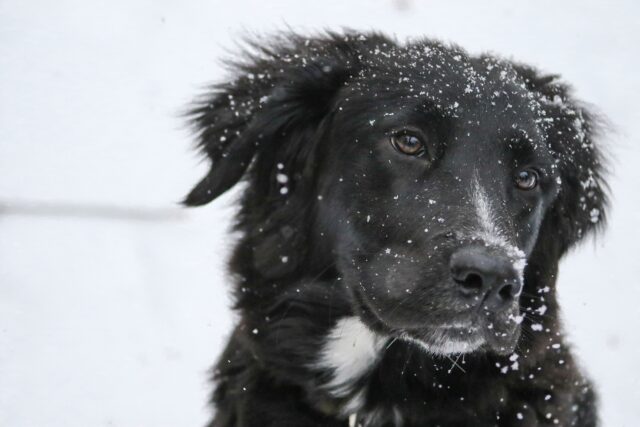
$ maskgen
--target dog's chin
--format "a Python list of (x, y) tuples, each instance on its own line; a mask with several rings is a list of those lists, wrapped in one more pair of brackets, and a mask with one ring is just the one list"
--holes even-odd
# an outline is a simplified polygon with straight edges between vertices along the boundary
[(503, 328), (498, 329), (493, 325), (448, 325), (417, 330), (405, 330), (398, 335), (400, 339), (416, 344), (432, 355), (441, 355), (445, 356), (478, 352), (488, 352), (503, 355), (511, 354), (515, 350), (520, 334), (520, 327), (516, 324), (509, 323)]
[(445, 326), (436, 328), (423, 330), (413, 330), (405, 331), (400, 334), (400, 338), (415, 344), (419, 346), (430, 354), (439, 355), (465, 354), (480, 350), (486, 344), (486, 340), (478, 327), (472, 327)]
[(382, 335), (392, 337), (416, 344), (432, 355), (444, 355), (465, 354), (475, 352), (488, 352), (500, 355), (507, 355), (514, 352), (520, 336), (520, 326), (513, 313), (519, 312), (518, 307), (515, 303), (508, 312), (497, 315), (480, 316), (473, 321), (466, 320), (456, 321), (435, 326), (426, 323), (424, 327), (416, 327), (414, 322), (413, 326), (401, 327), (397, 324), (392, 326), (391, 322), (385, 321), (384, 317), (376, 314), (361, 294), (355, 292), (354, 309), (362, 321), (374, 331)]

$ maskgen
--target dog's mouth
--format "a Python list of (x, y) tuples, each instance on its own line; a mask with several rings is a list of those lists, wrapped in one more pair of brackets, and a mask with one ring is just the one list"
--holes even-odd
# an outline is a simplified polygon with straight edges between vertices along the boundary
[(442, 355), (463, 354), (478, 351), (490, 351), (497, 354), (505, 355), (513, 353), (518, 342), (520, 329), (516, 321), (507, 321), (500, 325), (493, 323), (479, 321), (467, 324), (454, 323), (433, 327), (428, 327), (417, 329), (409, 329), (399, 332), (398, 338), (417, 344), (431, 354)]
[(431, 354), (438, 354), (442, 355), (470, 353), (482, 347), (487, 342), (480, 328), (476, 326), (460, 327), (462, 326), (442, 326), (435, 328), (430, 328), (423, 330), (408, 330), (401, 333), (399, 337), (404, 340), (417, 344)]
[(363, 322), (376, 331), (393, 339), (398, 339), (418, 345), (429, 353), (435, 355), (450, 355), (470, 353), (476, 351), (490, 351), (497, 354), (506, 355), (513, 353), (518, 342), (520, 334), (520, 320), (516, 315), (498, 316), (480, 312), (465, 320), (455, 319), (449, 322), (442, 322), (435, 325), (426, 325), (422, 327), (413, 326), (405, 328), (390, 325), (370, 307), (364, 296), (359, 292), (355, 291), (356, 310)]

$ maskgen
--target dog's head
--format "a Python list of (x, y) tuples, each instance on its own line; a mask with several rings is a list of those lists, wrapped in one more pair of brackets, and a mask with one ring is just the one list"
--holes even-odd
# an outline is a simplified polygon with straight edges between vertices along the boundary
[(542, 76), (530, 68), (489, 57), (470, 57), (460, 49), (431, 42), (416, 42), (402, 46), (377, 34), (349, 34), (307, 39), (291, 35), (277, 41), (274, 48), (260, 47), (247, 63), (235, 64), (239, 77), (230, 84), (219, 86), (193, 113), (203, 148), (212, 160), (212, 170), (185, 200), (189, 206), (207, 203), (235, 184), (250, 169), (239, 225), (246, 234), (245, 247), (252, 249), (254, 269), (270, 279), (317, 274), (332, 264), (346, 286), (352, 307), (368, 325), (379, 331), (416, 342), (435, 354), (462, 353), (485, 349), (505, 354), (515, 348), (523, 315), (520, 299), (523, 292), (536, 293), (531, 263), (553, 271), (559, 258), (575, 243), (604, 220), (604, 201), (600, 156), (593, 143), (594, 125), (592, 118), (552, 76)]

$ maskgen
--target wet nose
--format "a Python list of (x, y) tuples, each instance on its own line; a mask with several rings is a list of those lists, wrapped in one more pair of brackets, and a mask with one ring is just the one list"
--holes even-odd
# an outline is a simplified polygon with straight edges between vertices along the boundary
[(476, 299), (489, 309), (498, 310), (509, 305), (518, 297), (522, 289), (522, 281), (509, 258), (491, 253), (486, 248), (480, 247), (467, 247), (457, 250), (451, 257), (450, 264), (452, 277), (458, 288), (459, 292), (464, 295)]

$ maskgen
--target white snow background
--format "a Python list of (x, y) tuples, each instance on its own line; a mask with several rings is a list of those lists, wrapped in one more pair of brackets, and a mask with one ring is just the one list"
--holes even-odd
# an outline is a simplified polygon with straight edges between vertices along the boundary
[[(289, 26), (302, 31), (346, 26), (394, 33), (399, 37), (428, 35), (456, 42), (475, 53), (488, 50), (560, 73), (575, 86), (579, 97), (597, 106), (618, 130), (609, 134), (607, 144), (617, 160), (612, 163), (613, 209), (605, 238), (585, 244), (562, 264), (559, 284), (566, 328), (580, 358), (599, 388), (604, 426), (636, 426), (640, 417), (640, 256), (640, 119), (637, 99), (640, 95), (640, 3), (633, 1), (420, 1), (416, 0), (156, 1), (147, 0), (73, 1), (0, 0), (0, 427), (202, 426), (209, 417), (207, 371), (220, 352), (233, 323), (224, 264), (234, 240), (227, 232), (233, 212), (231, 193), (203, 208), (183, 212), (175, 205), (206, 170), (192, 149), (192, 140), (178, 114), (205, 84), (225, 78), (219, 60), (234, 49), (234, 42), (243, 31), (269, 32)], [(107, 205), (98, 213), (54, 210), (62, 203)]]

